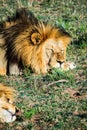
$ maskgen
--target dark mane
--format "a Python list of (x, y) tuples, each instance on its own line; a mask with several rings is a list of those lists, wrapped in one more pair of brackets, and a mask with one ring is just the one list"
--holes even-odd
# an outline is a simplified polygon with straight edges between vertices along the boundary
[[(20, 8), (18, 9), (17, 9), (15, 14), (12, 16), (8, 16), (6, 20), (7, 21), (1, 22), (0, 23), (0, 30), (4, 29), (5, 27), (6, 29), (6, 22), (10, 24), (12, 23), (12, 22), (17, 24), (22, 23), (27, 23), (27, 22), (31, 24), (38, 24), (38, 20), (31, 11), (30, 11), (25, 8)], [(14, 23), (14, 25), (15, 25), (15, 24)]]
[(38, 23), (38, 21), (36, 17), (35, 17), (33, 13), (25, 8), (20, 8), (16, 10), (16, 14), (12, 17), (10, 18), (9, 16), (8, 20), (10, 21), (14, 20), (13, 21), (19, 20), (21, 24), (22, 21), (23, 23), (26, 22), (30, 22), (34, 24), (34, 23)]

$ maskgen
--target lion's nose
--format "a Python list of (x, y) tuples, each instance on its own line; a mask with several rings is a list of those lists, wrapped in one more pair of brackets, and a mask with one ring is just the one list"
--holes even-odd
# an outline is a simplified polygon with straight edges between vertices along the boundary
[(64, 61), (58, 61), (58, 62), (60, 65), (64, 63)]
[(19, 110), (20, 109), (16, 108), (16, 113), (19, 113)]
[(21, 111), (17, 108), (16, 109), (16, 113), (15, 111), (16, 116), (20, 116), (21, 115)]

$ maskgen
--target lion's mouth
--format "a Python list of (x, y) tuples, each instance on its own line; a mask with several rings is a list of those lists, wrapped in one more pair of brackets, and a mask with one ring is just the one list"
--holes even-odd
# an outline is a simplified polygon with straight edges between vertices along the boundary
[(8, 122), (12, 122), (16, 120), (16, 113), (13, 114), (13, 113), (8, 110), (4, 109), (3, 112), (4, 110), (5, 122), (10, 123)]
[(16, 116), (16, 113), (13, 114), (13, 113), (8, 110), (6, 111), (10, 113), (12, 117)]

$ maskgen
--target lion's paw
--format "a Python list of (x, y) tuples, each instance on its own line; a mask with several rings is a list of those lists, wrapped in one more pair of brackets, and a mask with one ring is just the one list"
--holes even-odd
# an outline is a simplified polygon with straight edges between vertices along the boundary
[(9, 74), (12, 75), (22, 75), (22, 71), (20, 70), (17, 64), (10, 64), (9, 70)]
[(67, 72), (67, 70), (71, 70), (75, 68), (76, 68), (76, 66), (74, 62), (64, 62), (61, 66), (62, 70), (66, 70)]

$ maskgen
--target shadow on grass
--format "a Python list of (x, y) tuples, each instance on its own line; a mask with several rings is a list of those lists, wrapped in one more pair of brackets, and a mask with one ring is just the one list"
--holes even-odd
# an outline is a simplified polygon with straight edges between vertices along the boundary
[(79, 45), (85, 47), (87, 47), (87, 33), (85, 35), (84, 33), (81, 37), (80, 35), (77, 41), (76, 39), (74, 42), (75, 45)]

